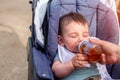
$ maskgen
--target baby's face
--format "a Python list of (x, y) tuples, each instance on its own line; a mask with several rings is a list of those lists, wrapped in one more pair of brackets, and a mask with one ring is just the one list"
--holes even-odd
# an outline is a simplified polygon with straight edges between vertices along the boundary
[(88, 26), (87, 24), (85, 25), (80, 24), (80, 23), (73, 22), (64, 27), (63, 32), (63, 43), (66, 48), (73, 52), (78, 52), (77, 47), (80, 42), (85, 39), (88, 40), (89, 37)]

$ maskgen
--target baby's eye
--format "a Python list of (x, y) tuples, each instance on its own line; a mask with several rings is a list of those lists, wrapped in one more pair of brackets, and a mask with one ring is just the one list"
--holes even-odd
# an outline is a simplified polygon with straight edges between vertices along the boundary
[(84, 35), (83, 37), (88, 37), (88, 35)]
[(70, 36), (73, 38), (77, 38), (77, 36)]
[(83, 37), (88, 37), (90, 35), (86, 33), (87, 34), (83, 34)]
[(79, 37), (75, 34), (70, 35), (71, 38), (75, 38)]

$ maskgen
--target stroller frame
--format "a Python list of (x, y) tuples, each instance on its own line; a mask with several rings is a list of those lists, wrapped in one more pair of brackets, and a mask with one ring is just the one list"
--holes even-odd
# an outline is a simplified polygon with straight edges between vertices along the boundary
[[(27, 49), (27, 54), (28, 68), (28, 80), (39, 80), (37, 76), (36, 71), (34, 66), (33, 57), (33, 49), (32, 49), (34, 45), (35, 47), (34, 43), (34, 39), (33, 41), (34, 37), (34, 32), (33, 34), (34, 30), (34, 13), (35, 15), (34, 11), (35, 13), (35, 8), (37, 4), (36, 4), (38, 0), (29, 0), (29, 4), (31, 4), (32, 16), (32, 23), (29, 28), (31, 32), (31, 35), (28, 39), (27, 46), (26, 51)], [(34, 3), (34, 4), (33, 5), (33, 3)]]

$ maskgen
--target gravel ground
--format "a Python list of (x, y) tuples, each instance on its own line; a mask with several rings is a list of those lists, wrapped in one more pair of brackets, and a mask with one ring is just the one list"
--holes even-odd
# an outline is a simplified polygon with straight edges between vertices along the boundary
[(27, 80), (27, 72), (28, 68), (27, 63), (27, 58), (26, 47), (28, 36), (30, 35), (29, 28), (28, 28), (31, 23), (31, 6), (28, 2), (28, 0), (0, 0), (0, 80)]

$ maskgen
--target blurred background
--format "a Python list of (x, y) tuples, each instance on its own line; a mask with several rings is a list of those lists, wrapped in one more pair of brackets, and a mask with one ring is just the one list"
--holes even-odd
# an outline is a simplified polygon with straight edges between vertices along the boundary
[(115, 0), (116, 2), (117, 11), (119, 23), (120, 26), (120, 0)]
[[(27, 74), (28, 76), (27, 69), (28, 69), (27, 62), (27, 57), (26, 48), (27, 40), (30, 35), (29, 28), (29, 26), (31, 23), (32, 18), (30, 17), (32, 16), (31, 12), (31, 5), (27, 2), (30, 0), (0, 0), (0, 80), (27, 80)], [(119, 17), (119, 23), (120, 21), (120, 0), (114, 0), (116, 1), (118, 17)]]
[(28, 68), (27, 63), (27, 59), (26, 46), (28, 37), (30, 34), (29, 30), (29, 26), (31, 23), (31, 6), (28, 1), (30, 0), (0, 0), (0, 80), (27, 80), (27, 70)]

